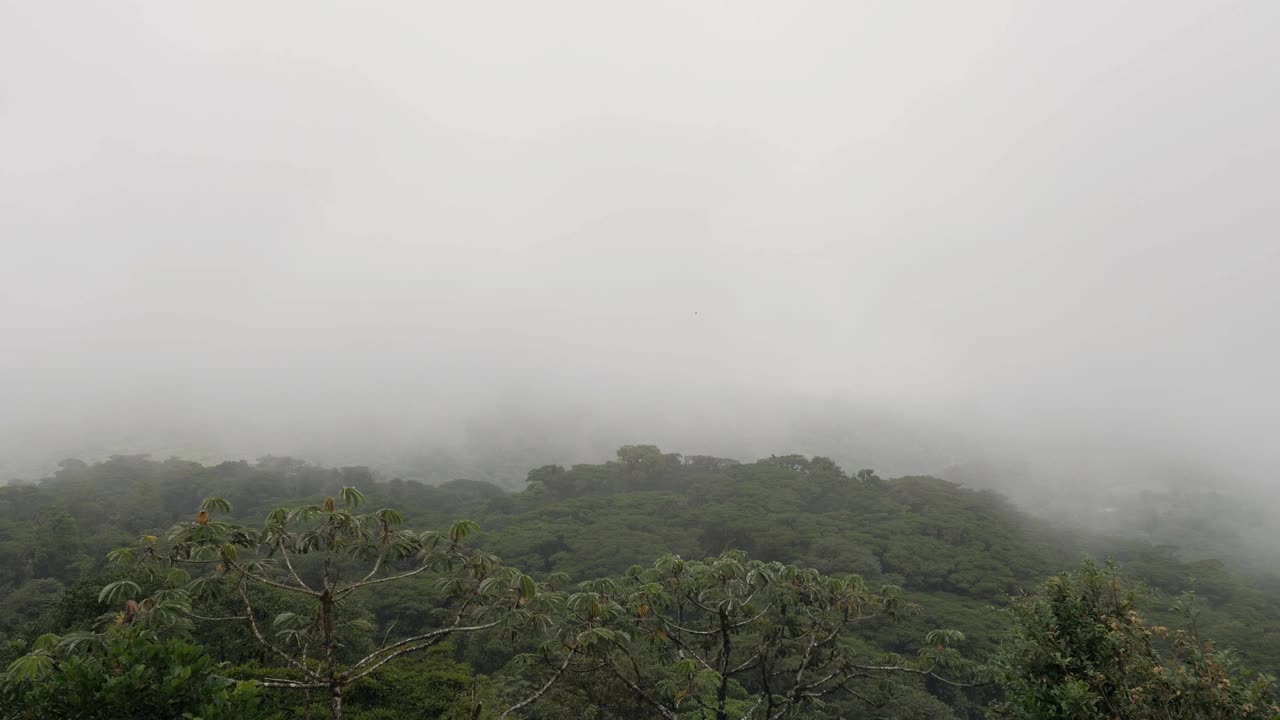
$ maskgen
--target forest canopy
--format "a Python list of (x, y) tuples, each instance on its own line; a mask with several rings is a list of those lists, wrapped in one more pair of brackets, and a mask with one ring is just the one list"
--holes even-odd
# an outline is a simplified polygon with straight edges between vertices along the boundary
[[(0, 487), (0, 628), (5, 634), (2, 718), (76, 717), (71, 705), (100, 697), (106, 718), (147, 712), (201, 717), (336, 717), (689, 718), (878, 717), (882, 718), (1091, 717), (1109, 707), (1116, 717), (1273, 717), (1274, 690), (1268, 674), (1280, 669), (1280, 599), (1271, 578), (1232, 571), (1221, 560), (1183, 560), (1174, 548), (1065, 531), (1021, 513), (1001, 497), (929, 477), (882, 478), (869, 468), (849, 473), (827, 458), (785, 454), (750, 462), (664, 452), (652, 445), (631, 445), (603, 464), (534, 467), (520, 493), (465, 479), (436, 485), (377, 476), (364, 467), (326, 468), (279, 456), (213, 465), (121, 455), (93, 464), (70, 460), (41, 482)], [(1149, 703), (1174, 694), (1186, 702), (1158, 716)], [(1105, 569), (1080, 560), (1089, 555), (1114, 559)], [(197, 680), (165, 686), (164, 676)]]

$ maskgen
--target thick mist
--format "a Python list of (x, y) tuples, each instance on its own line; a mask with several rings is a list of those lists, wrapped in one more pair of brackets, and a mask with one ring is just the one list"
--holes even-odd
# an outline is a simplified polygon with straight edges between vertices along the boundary
[(892, 474), (965, 468), (1001, 466), (1001, 483), (1063, 494), (1087, 487), (1205, 482), (1270, 489), (1280, 453), (1272, 439), (1280, 393), (1277, 315), (1280, 86), (1273, 80), (1280, 6), (1268, 3), (601, 3), (0, 3), (0, 478), (37, 476), (63, 456), (136, 452), (204, 458), (285, 453), (412, 474), (426, 468), (516, 482), (532, 463), (600, 459), (622, 442), (656, 442), (673, 451), (744, 456), (801, 451)]

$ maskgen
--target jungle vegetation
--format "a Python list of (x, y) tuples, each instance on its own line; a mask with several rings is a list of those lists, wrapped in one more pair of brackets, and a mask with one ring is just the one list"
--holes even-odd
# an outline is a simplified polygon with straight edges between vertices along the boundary
[(1280, 585), (1264, 574), (1236, 571), (1224, 558), (1187, 560), (1174, 547), (1066, 530), (1023, 514), (1000, 496), (928, 477), (882, 478), (869, 469), (847, 472), (826, 458), (785, 455), (745, 463), (635, 445), (605, 463), (534, 468), (521, 493), (466, 479), (432, 485), (277, 457), (210, 465), (121, 455), (92, 465), (70, 459), (41, 482), (0, 487), (0, 718), (606, 718), (1273, 718), (1278, 714), (1271, 674), (1280, 669)]

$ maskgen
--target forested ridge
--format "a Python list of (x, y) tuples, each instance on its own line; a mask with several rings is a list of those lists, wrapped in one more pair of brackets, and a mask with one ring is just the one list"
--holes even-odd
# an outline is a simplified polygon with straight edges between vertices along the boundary
[[(325, 468), (278, 456), (216, 465), (124, 455), (91, 465), (68, 459), (49, 479), (0, 487), (0, 627), (5, 675), (0, 717), (128, 717), (134, 702), (200, 717), (327, 717), (340, 694), (344, 717), (525, 717), (530, 718), (767, 717), (968, 718), (993, 717), (1273, 717), (1272, 688), (1253, 674), (1280, 672), (1280, 582), (1228, 569), (1222, 559), (1182, 560), (1174, 547), (1070, 532), (1032, 518), (998, 496), (929, 477), (882, 478), (870, 470), (847, 472), (826, 458), (785, 455), (750, 462), (675, 454), (642, 445), (623, 447), (606, 463), (533, 468), (521, 493), (466, 479), (437, 485), (375, 477), (366, 467)], [(183, 679), (170, 692), (137, 690), (167, 676)], [(1114, 567), (1080, 563), (1086, 557), (1115, 559)]]

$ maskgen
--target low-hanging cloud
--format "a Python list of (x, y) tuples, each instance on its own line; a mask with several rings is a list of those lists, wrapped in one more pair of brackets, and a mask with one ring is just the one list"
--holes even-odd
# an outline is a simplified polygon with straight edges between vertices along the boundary
[(734, 453), (805, 451), (917, 473), (1000, 453), (1079, 473), (1194, 465), (1264, 483), (1280, 458), (1270, 438), (1280, 395), (1276, 333), (1280, 98), (1270, 76), (1280, 57), (1271, 37), (1280, 6), (1263, 3), (720, 3), (540, 3), (4, 4), (0, 18), (0, 471), (20, 475), (64, 455), (133, 451), (222, 454), (307, 453), (333, 461), (374, 463), (490, 438), (569, 461), (622, 441), (658, 440), (676, 450)]

